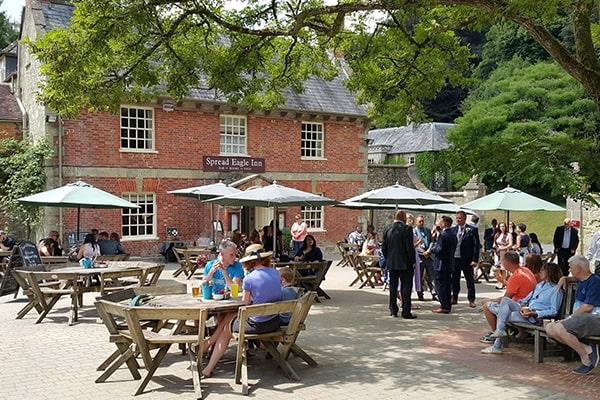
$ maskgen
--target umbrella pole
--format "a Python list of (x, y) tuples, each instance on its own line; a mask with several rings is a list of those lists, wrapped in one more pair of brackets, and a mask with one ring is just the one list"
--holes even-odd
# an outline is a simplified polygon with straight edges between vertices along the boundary
[(273, 254), (276, 258), (277, 254), (276, 250), (277, 238), (277, 229), (278, 225), (277, 216), (277, 206), (275, 206), (274, 209), (273, 228), (272, 226), (273, 232)]
[(211, 202), (210, 210), (211, 228), (211, 234), (213, 243), (216, 244), (215, 237), (215, 232), (214, 213), (214, 206)]
[(510, 211), (508, 209), (506, 212), (506, 220), (507, 232), (509, 228), (510, 215)]
[(80, 239), (80, 206), (78, 206), (77, 211), (77, 243), (79, 243)]

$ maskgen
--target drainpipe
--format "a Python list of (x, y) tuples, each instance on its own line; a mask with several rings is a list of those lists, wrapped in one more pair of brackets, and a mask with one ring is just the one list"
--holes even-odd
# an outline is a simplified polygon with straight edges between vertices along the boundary
[[(58, 183), (59, 187), (63, 186), (63, 141), (64, 125), (62, 117), (60, 115), (57, 117), (58, 125)], [(59, 234), (63, 241), (63, 247), (64, 245), (64, 232), (63, 209), (59, 207)]]

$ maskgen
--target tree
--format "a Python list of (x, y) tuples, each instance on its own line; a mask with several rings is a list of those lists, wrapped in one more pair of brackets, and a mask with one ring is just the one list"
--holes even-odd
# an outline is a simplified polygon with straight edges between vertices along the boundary
[[(595, 0), (346, 0), (331, 4), (324, 0), (299, 1), (245, 1), (236, 9), (226, 8), (226, 1), (201, 2), (194, 0), (79, 0), (69, 29), (52, 32), (33, 47), (44, 66), (43, 71), (48, 75), (43, 98), (51, 107), (64, 114), (77, 114), (82, 108), (113, 109), (124, 97), (134, 100), (154, 95), (158, 88), (177, 98), (185, 96), (191, 88), (201, 86), (218, 88), (233, 102), (243, 101), (247, 106), (272, 108), (282, 102), (281, 90), (287, 86), (299, 91), (305, 78), (313, 75), (330, 79), (337, 71), (329, 52), (351, 48), (362, 50), (363, 57), (356, 57), (349, 67), (359, 71), (350, 77), (349, 84), (362, 100), (372, 102), (374, 113), (389, 109), (420, 114), (419, 100), (433, 97), (445, 84), (464, 84), (458, 72), (466, 67), (469, 54), (453, 33), (458, 29), (479, 26), (494, 19), (510, 20), (522, 28), (551, 55), (563, 69), (581, 83), (596, 105), (600, 106), (600, 62), (593, 43), (592, 28), (597, 4)], [(552, 32), (551, 27), (565, 13), (573, 25), (574, 49), (568, 49)], [(382, 93), (397, 99), (382, 103)]]
[[(5, 12), (0, 12), (0, 49), (2, 49), (17, 39), (18, 33), (14, 26), (10, 21), (7, 16)], [(0, 7), (4, 1), (0, 0)]]
[(43, 140), (34, 145), (27, 141), (18, 142), (11, 139), (0, 140), (0, 203), (5, 214), (11, 231), (24, 233), (30, 239), (32, 228), (41, 220), (41, 212), (39, 208), (21, 205), (16, 199), (44, 190), (46, 182), (45, 161), (49, 159), (52, 153), (50, 146)]
[[(481, 86), (471, 93), (465, 104), (465, 114), (456, 120), (457, 126), (449, 132), (448, 139), (451, 144), (451, 162), (453, 169), (468, 174), (478, 173), (492, 191), (509, 184), (524, 188), (528, 186), (546, 187), (555, 195), (582, 196), (584, 185), (590, 185), (597, 190), (600, 184), (599, 154), (596, 145), (600, 131), (600, 118), (593, 101), (587, 97), (579, 84), (551, 61), (532, 65), (518, 58), (500, 66)], [(579, 165), (580, 173), (575, 173), (573, 165), (576, 161)]]

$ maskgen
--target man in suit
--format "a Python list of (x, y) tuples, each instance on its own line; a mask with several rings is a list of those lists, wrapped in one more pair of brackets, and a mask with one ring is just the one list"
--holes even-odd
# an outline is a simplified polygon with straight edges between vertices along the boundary
[(390, 316), (398, 317), (397, 293), (399, 280), (400, 284), (402, 306), (402, 317), (406, 319), (413, 319), (417, 317), (411, 313), (411, 298), (415, 259), (415, 249), (413, 243), (413, 232), (411, 227), (406, 224), (406, 214), (403, 210), (398, 210), (395, 215), (393, 224), (386, 229), (383, 235), (382, 252), (386, 261), (386, 266), (389, 272), (389, 302)]
[(440, 307), (433, 310), (431, 312), (446, 314), (450, 313), (452, 305), (451, 300), (451, 282), (454, 265), (454, 255), (457, 244), (457, 238), (451, 229), (452, 219), (447, 216), (442, 216), (438, 224), (442, 229), (434, 247), (431, 248), (431, 253), (435, 255), (435, 259), (433, 264), (433, 268), (435, 275), (435, 281), (437, 296), (440, 302)]
[(561, 269), (564, 276), (569, 276), (569, 270), (568, 261), (571, 256), (575, 255), (579, 243), (578, 230), (572, 227), (570, 218), (566, 218), (562, 226), (557, 227), (554, 233), (553, 242), (554, 248), (554, 252), (558, 257), (558, 264)]
[[(416, 220), (416, 226), (415, 231), (420, 240), (419, 246), (417, 247), (417, 251), (420, 262), (420, 269), (421, 277), (425, 277), (425, 281), (432, 296), (432, 300), (436, 300), (436, 296), (433, 283), (433, 278), (434, 280), (432, 265), (433, 267), (433, 260), (431, 256), (428, 252), (433, 247), (431, 231), (429, 228), (425, 227), (424, 217), (423, 215), (419, 215)], [(416, 292), (420, 301), (424, 301), (423, 290)]]
[(469, 306), (472, 308), (476, 308), (475, 298), (474, 268), (478, 265), (480, 249), (480, 243), (477, 226), (466, 224), (466, 213), (462, 211), (456, 212), (456, 224), (453, 228), (453, 233), (457, 239), (457, 244), (454, 256), (454, 271), (452, 277), (452, 304), (457, 304), (460, 291), (460, 283), (461, 271), (464, 275), (467, 286)]

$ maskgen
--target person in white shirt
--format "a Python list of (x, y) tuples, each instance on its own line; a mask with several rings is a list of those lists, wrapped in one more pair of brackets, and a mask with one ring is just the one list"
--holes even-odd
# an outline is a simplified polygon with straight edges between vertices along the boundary
[(364, 242), (364, 238), (362, 234), (362, 226), (358, 225), (357, 225), (354, 231), (349, 234), (347, 239), (348, 243), (353, 244), (357, 244), (362, 246), (363, 242)]
[(594, 260), (595, 262), (595, 274), (600, 275), (600, 231), (597, 231), (592, 237), (588, 251), (586, 257), (590, 263)]

